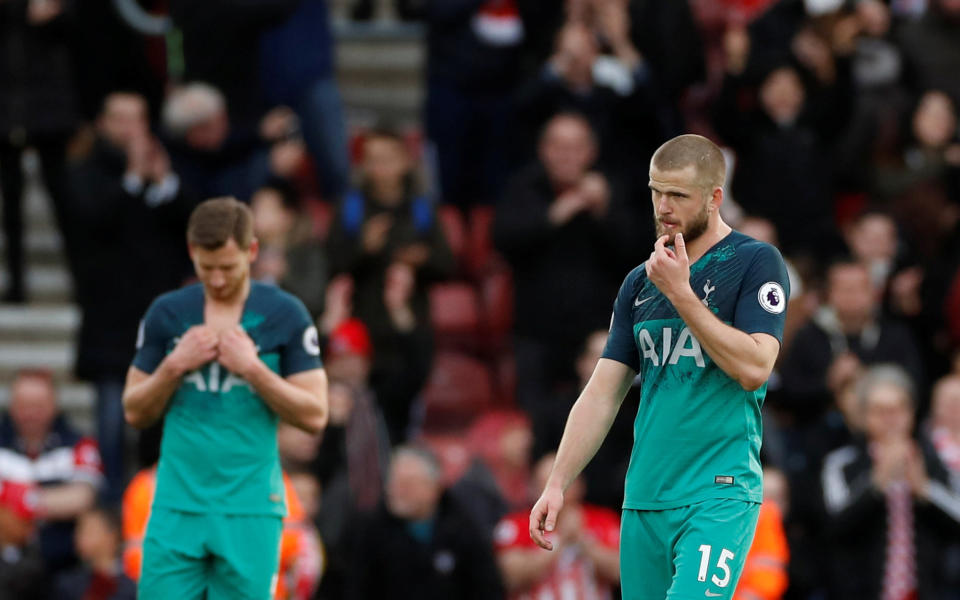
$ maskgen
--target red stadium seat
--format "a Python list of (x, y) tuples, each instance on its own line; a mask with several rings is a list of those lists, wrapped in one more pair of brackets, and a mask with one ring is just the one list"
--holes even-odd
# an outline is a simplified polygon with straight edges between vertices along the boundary
[(438, 346), (442, 348), (458, 348), (469, 350), (476, 348), (481, 324), (481, 315), (480, 304), (476, 290), (470, 284), (453, 282), (436, 284), (430, 288), (430, 304), (431, 322)]
[(508, 345), (510, 333), (513, 325), (514, 311), (514, 289), (512, 273), (506, 268), (498, 268), (487, 273), (480, 282), (483, 313), (483, 334), (485, 347), (493, 353), (499, 353)]
[(492, 206), (474, 206), (470, 212), (467, 255), (467, 264), (469, 272), (475, 277), (480, 277), (491, 263), (494, 257), (494, 251), (492, 237), (492, 230), (494, 219), (494, 210)]
[(435, 357), (433, 367), (423, 393), (425, 412), (424, 427), (428, 432), (447, 431), (467, 426), (475, 417), (491, 407), (494, 402), (494, 390), (492, 377), (488, 368), (482, 361), (461, 353), (451, 352), (440, 352)]

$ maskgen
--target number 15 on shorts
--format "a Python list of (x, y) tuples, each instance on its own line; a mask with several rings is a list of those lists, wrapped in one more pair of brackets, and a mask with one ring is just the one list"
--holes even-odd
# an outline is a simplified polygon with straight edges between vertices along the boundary
[[(720, 552), (717, 560), (716, 567), (722, 573), (722, 577), (718, 577), (715, 573), (711, 578), (712, 583), (720, 588), (726, 587), (730, 583), (731, 575), (731, 571), (726, 562), (735, 557), (734, 553), (724, 547)], [(707, 544), (703, 544), (698, 548), (701, 554), (701, 558), (697, 581), (706, 582), (712, 553), (712, 546)]]

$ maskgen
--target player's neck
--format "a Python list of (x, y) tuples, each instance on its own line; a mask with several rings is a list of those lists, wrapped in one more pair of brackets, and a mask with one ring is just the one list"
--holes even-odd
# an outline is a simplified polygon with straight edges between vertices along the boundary
[(690, 264), (694, 263), (706, 253), (711, 248), (727, 236), (733, 229), (728, 225), (718, 216), (714, 222), (710, 224), (705, 232), (687, 245), (687, 253)]
[(205, 290), (205, 306), (219, 310), (230, 310), (244, 305), (250, 293), (251, 285), (251, 281), (248, 276), (239, 289), (237, 293), (227, 298), (214, 298), (209, 292)]

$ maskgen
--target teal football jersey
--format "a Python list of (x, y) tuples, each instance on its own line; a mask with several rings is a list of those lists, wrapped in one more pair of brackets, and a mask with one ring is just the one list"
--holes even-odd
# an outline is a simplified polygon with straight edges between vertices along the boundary
[[(766, 383), (755, 391), (747, 391), (713, 362), (669, 301), (648, 278), (643, 264), (628, 274), (615, 301), (610, 333), (603, 356), (626, 364), (640, 374), (641, 400), (634, 424), (634, 444), (626, 478), (624, 508), (643, 510), (671, 509), (707, 499), (727, 498), (756, 502), (762, 501), (762, 478), (759, 457), (762, 433), (761, 408), (766, 392)], [(786, 267), (777, 249), (734, 231), (715, 245), (692, 266), (690, 279), (693, 290), (721, 321), (747, 333), (763, 332), (781, 340), (789, 291)]]
[[(214, 361), (183, 377), (181, 384), (170, 400), (165, 415), (154, 505), (185, 512), (257, 515), (286, 515), (286, 506), (277, 442), (278, 417), (247, 382)], [(282, 377), (321, 367), (318, 334), (303, 304), (295, 297), (273, 286), (253, 282), (239, 323), (256, 344), (261, 360)], [(141, 324), (133, 366), (151, 374), (189, 328), (204, 322), (204, 293), (201, 283), (162, 295), (153, 302)]]

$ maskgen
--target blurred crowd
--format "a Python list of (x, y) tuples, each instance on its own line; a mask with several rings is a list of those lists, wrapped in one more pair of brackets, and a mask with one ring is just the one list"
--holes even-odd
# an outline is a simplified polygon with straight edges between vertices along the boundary
[[(32, 296), (25, 277), (22, 154), (34, 151), (60, 232), (81, 315), (74, 375), (96, 387), (95, 438), (79, 434), (58, 409), (57, 383), (42, 363), (9, 381), (11, 402), (0, 423), (0, 598), (132, 599), (152, 493), (160, 429), (142, 431), (132, 452), (120, 399), (140, 320), (153, 297), (193, 277), (184, 242), (186, 218), (199, 200), (228, 194), (252, 205), (261, 252), (252, 275), (299, 295), (319, 324), (330, 385), (330, 426), (317, 437), (283, 425), (279, 436), (289, 503), (277, 598), (617, 598), (619, 512), (639, 393), (631, 391), (599, 454), (569, 491), (551, 554), (535, 548), (527, 535), (527, 514), (545, 479), (569, 409), (602, 353), (613, 299), (625, 273), (648, 256), (655, 234), (646, 182), (649, 156), (666, 139), (691, 130), (719, 141), (729, 162), (724, 218), (744, 233), (779, 246), (789, 264), (792, 287), (784, 343), (764, 407), (765, 502), (737, 599), (959, 599), (960, 591), (960, 0), (407, 0), (391, 3), (394, 16), (421, 24), (426, 52), (422, 121), (358, 126), (347, 121), (334, 76), (335, 43), (327, 0), (165, 0), (143, 4), (172, 18), (173, 31), (155, 38), (134, 31), (107, 0), (0, 0), (0, 169), (7, 280), (4, 302), (25, 304)], [(369, 19), (384, 3), (359, 0), (346, 7), (352, 19)]]

